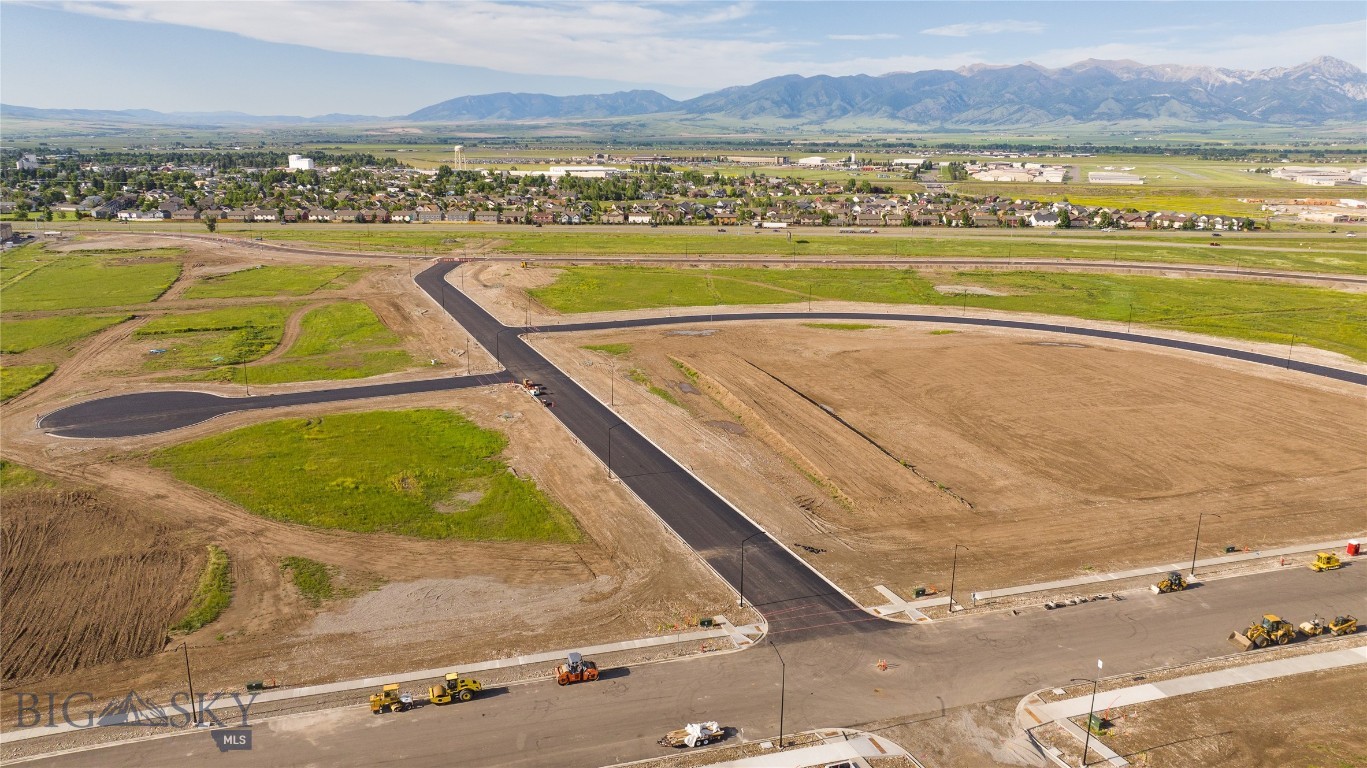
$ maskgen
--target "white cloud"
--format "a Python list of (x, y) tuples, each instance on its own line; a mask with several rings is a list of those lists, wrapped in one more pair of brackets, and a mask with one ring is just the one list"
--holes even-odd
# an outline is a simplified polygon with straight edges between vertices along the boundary
[(959, 23), (921, 30), (921, 34), (950, 37), (963, 37), (1007, 33), (1022, 33), (1035, 34), (1043, 32), (1047, 27), (1042, 23), (1034, 21), (1025, 21), (1001, 20), (1003, 21)]
[(827, 35), (827, 39), (839, 41), (866, 41), (889, 40), (900, 39), (900, 35), (892, 33), (873, 33), (869, 34), (833, 34)]
[(1367, 19), (1354, 22), (1318, 25), (1296, 28), (1269, 29), (1265, 32), (1201, 36), (1201, 45), (1191, 45), (1189, 39), (1177, 38), (1161, 42), (1114, 42), (1091, 46), (1053, 49), (1033, 55), (1032, 59), (1044, 65), (1054, 67), (1065, 66), (1086, 59), (1129, 59), (1150, 65), (1163, 64), (1195, 65), (1256, 70), (1281, 66), (1293, 66), (1324, 55), (1336, 57), (1367, 70)]
[(502, 0), (471, 0), (457, 3), (422, 0), (404, 2), (281, 0), (274, 2), (188, 2), (181, 0), (158, 2), (72, 0), (63, 4), (64, 10), (119, 20), (162, 23), (221, 31), (263, 41), (306, 46), (336, 52), (374, 55), (484, 68), (525, 75), (556, 75), (692, 86), (726, 84), (784, 73), (772, 56), (796, 47), (792, 42), (744, 40), (720, 34), (752, 12), (752, 4), (653, 4), (622, 2), (506, 2)]

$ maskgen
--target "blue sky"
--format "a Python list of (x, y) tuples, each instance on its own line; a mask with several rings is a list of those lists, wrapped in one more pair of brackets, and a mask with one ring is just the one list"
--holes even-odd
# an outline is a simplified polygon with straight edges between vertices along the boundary
[(25, 106), (178, 111), (234, 110), (259, 114), (403, 114), (455, 96), (511, 90), (565, 95), (651, 87), (678, 99), (783, 74), (867, 74), (1030, 61), (1057, 68), (1086, 58), (1131, 59), (1147, 64), (1205, 65), (1245, 69), (1291, 66), (1328, 54), (1367, 70), (1367, 4), (1360, 2), (735, 2), (502, 2), (498, 0), (373, 2), (168, 0), (160, 2), (0, 1), (0, 100)]

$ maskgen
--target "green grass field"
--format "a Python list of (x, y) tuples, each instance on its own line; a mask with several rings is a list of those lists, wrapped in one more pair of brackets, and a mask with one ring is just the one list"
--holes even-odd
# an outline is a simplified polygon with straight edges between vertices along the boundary
[(581, 348), (592, 351), (599, 351), (610, 355), (617, 356), (625, 355), (630, 353), (632, 348), (630, 344), (620, 343), (608, 343), (610, 344), (592, 345), (586, 345)]
[(47, 477), (38, 472), (27, 467), (0, 459), (0, 489), (16, 490), (21, 488), (49, 486), (51, 482)]
[(832, 322), (828, 323), (816, 322), (804, 323), (802, 325), (806, 327), (817, 329), (848, 331), (855, 331), (871, 329), (882, 327), (877, 325), (864, 323), (846, 323)]
[[(136, 331), (134, 338), (148, 347), (143, 369), (151, 371), (194, 369), (214, 369), (217, 377), (226, 379), (232, 375), (231, 366), (258, 359), (272, 351), (281, 341), (286, 320), (293, 307), (278, 305), (233, 306), (231, 307), (163, 316), (150, 321)], [(162, 353), (149, 353), (153, 349), (164, 349)]]
[(291, 556), (282, 558), (281, 569), (288, 572), (292, 581), (303, 596), (314, 606), (334, 597), (337, 591), (334, 586), (332, 578), (333, 568), (323, 563), (303, 557)]
[(303, 296), (323, 289), (338, 288), (351, 284), (363, 274), (363, 270), (353, 267), (291, 265), (287, 266), (260, 266), (201, 280), (187, 290), (185, 297), (191, 299), (281, 296)]
[(1032, 258), (1210, 264), (1356, 274), (1367, 274), (1367, 250), (1339, 238), (1308, 236), (1303, 244), (1228, 235), (1221, 240), (1222, 248), (1210, 248), (1205, 237), (1141, 232), (1048, 237), (1039, 231), (1017, 232), (993, 228), (936, 236), (911, 234), (915, 230), (903, 230), (898, 237), (822, 234), (795, 230), (792, 241), (783, 233), (739, 228), (725, 235), (692, 228), (670, 228), (613, 232), (571, 230), (468, 232), (450, 228), (425, 231), (380, 231), (373, 234), (351, 230), (290, 230), (268, 233), (268, 239), (309, 242), (355, 250), (460, 255), (466, 248), (480, 251), (491, 245), (500, 252), (530, 255), (591, 255), (602, 256), (657, 255), (711, 255), (948, 258)]
[(19, 320), (0, 320), (0, 353), (16, 354), (44, 347), (69, 344), (104, 329), (130, 319), (132, 315), (94, 315), (90, 316), (71, 315)]
[[(567, 313), (661, 307), (736, 304), (772, 304), (805, 302), (809, 291), (814, 298), (864, 302), (983, 308), (1125, 322), (1132, 317), (1134, 323), (1263, 342), (1310, 345), (1367, 361), (1367, 295), (1270, 283), (1032, 272), (959, 272), (930, 280), (912, 270), (864, 269), (686, 269), (584, 266), (567, 269), (556, 283), (531, 293), (546, 306)], [(936, 282), (978, 286), (1010, 294), (1004, 296), (942, 295), (933, 288)]]
[(431, 539), (506, 540), (574, 542), (581, 536), (570, 514), (545, 496), (532, 481), (513, 475), (499, 458), (507, 443), (505, 435), (481, 428), (454, 412), (428, 409), (338, 415), (312, 419), (288, 419), (264, 423), (163, 450), (152, 457), (152, 465), (168, 470), (182, 481), (209, 490), (263, 517), (299, 524), (359, 532), (384, 532)]
[(180, 249), (153, 249), (141, 251), (83, 251), (78, 253), (56, 254), (30, 246), (0, 255), (0, 304), (6, 312), (95, 308), (141, 304), (153, 301), (168, 289), (181, 273)]
[(16, 365), (12, 366), (0, 365), (0, 402), (6, 401), (39, 384), (45, 380), (56, 370), (56, 366), (51, 364), (35, 364), (33, 365)]
[[(414, 360), (401, 346), (401, 339), (382, 322), (364, 302), (340, 302), (311, 310), (302, 320), (301, 335), (277, 361), (256, 366), (248, 366), (246, 374), (250, 383), (267, 384), (302, 381), (363, 378), (401, 370), (413, 366)], [(243, 372), (239, 367), (220, 372), (232, 376), (232, 380), (242, 384)]]
[(193, 632), (211, 623), (218, 618), (231, 602), (232, 588), (230, 561), (226, 551), (217, 545), (209, 545), (206, 565), (187, 612), (184, 617), (169, 629), (173, 632)]

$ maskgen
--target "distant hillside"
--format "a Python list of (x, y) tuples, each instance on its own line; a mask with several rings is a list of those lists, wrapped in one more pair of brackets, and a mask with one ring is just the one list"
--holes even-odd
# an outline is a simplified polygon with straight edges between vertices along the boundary
[(676, 110), (680, 103), (652, 90), (635, 90), (608, 94), (557, 97), (543, 94), (505, 93), (459, 97), (424, 108), (406, 116), (411, 121), (463, 121), (543, 119), (550, 118), (600, 118), (650, 114)]
[(681, 103), (649, 89), (597, 95), (559, 96), (519, 93), (502, 93), (454, 98), (400, 117), (383, 118), (358, 115), (327, 115), (318, 117), (256, 116), (233, 112), (163, 113), (146, 110), (59, 110), (0, 105), (0, 117), (57, 121), (203, 126), (449, 122), (594, 119), (669, 114), (741, 121), (778, 120), (816, 127), (829, 123), (849, 127), (864, 121), (886, 127), (992, 129), (1116, 123), (1131, 125), (1249, 123), (1276, 126), (1307, 126), (1333, 122), (1367, 122), (1367, 74), (1353, 65), (1328, 56), (1294, 67), (1252, 71), (1178, 65), (1146, 65), (1131, 61), (1087, 60), (1056, 70), (1029, 63), (1011, 66), (977, 65), (960, 69), (835, 77), (789, 75), (720, 90)]
[(352, 124), (376, 121), (384, 119), (370, 116), (341, 114), (332, 114), (309, 118), (298, 116), (260, 116), (237, 112), (179, 112), (167, 113), (142, 109), (120, 110), (56, 109), (34, 108), (0, 103), (0, 118), (45, 120), (52, 121), (97, 122), (192, 126), (265, 125), (323, 124)]
[(1330, 120), (1367, 120), (1367, 74), (1347, 63), (1327, 56), (1301, 66), (1253, 72), (1200, 67), (1146, 66), (1128, 61), (1087, 61), (1054, 70), (1031, 64), (1003, 67), (976, 66), (954, 71), (938, 70), (870, 76), (784, 76), (704, 95), (681, 104), (685, 113), (746, 119), (773, 118), (817, 123), (851, 117), (877, 118), (921, 126), (974, 127), (1010, 127), (1146, 120), (1210, 123), (1237, 121), (1292, 125), (1317, 124)]

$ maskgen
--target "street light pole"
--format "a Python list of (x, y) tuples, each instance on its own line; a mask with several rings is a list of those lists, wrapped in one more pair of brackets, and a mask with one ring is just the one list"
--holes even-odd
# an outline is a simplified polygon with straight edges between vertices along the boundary
[(781, 670), (780, 689), (781, 687), (780, 704), (779, 733), (778, 739), (780, 751), (784, 746), (784, 710), (786, 695), (786, 665), (777, 646), (771, 639), (769, 642), (770, 646), (775, 650), (776, 655), (780, 662)]
[[(1089, 764), (1087, 759), (1090, 743), (1090, 738), (1092, 731), (1092, 720), (1095, 707), (1095, 701), (1098, 683), (1097, 679), (1077, 678), (1072, 678), (1071, 682), (1091, 682), (1093, 687), (1092, 693), (1090, 701), (1086, 726), (1086, 735), (1084, 741), (1084, 751), (1081, 760), (1081, 766), (1084, 768)], [(1102, 669), (1102, 662), (1098, 659), (1098, 669)]]
[(615, 357), (611, 362), (610, 385), (610, 407), (615, 407)]
[(748, 541), (757, 536), (761, 535), (765, 532), (761, 530), (748, 536), (741, 541), (740, 548), (740, 602), (739, 604), (742, 609), (745, 607), (744, 584), (745, 566), (745, 545)]
[(184, 652), (188, 688), (191, 701), (193, 722), (199, 726), (199, 715), (195, 700), (191, 671), (188, 653), (188, 644), (182, 641), (181, 648)]
[(953, 597), (957, 571), (957, 553), (960, 547), (969, 552), (967, 547), (957, 542), (954, 547), (953, 554), (951, 577), (951, 582), (949, 594), (949, 612), (953, 614), (955, 602)]
[[(1195, 542), (1193, 548), (1193, 552), (1191, 566), (1189, 576), (1194, 577), (1195, 575), (1196, 561), (1199, 544), (1199, 538), (1204, 512), (1198, 513), (1198, 525), (1196, 531)], [(1217, 514), (1212, 514), (1213, 517), (1221, 517)]]

